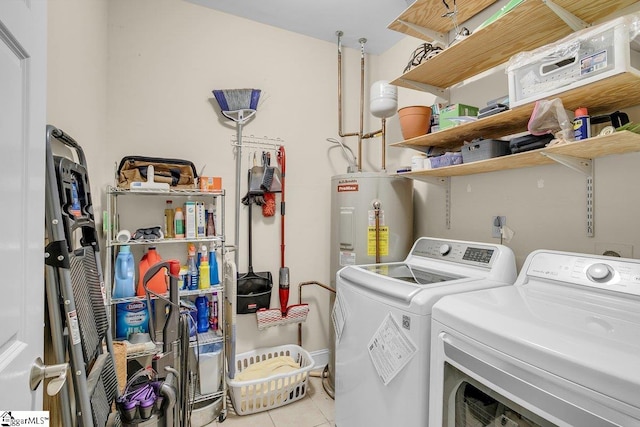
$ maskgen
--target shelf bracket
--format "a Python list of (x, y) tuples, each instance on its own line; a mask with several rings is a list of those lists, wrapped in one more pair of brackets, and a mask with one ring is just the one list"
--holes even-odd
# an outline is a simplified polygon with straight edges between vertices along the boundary
[(416, 89), (424, 92), (428, 92), (439, 97), (444, 99), (447, 104), (449, 102), (450, 94), (448, 88), (442, 88), (401, 77), (399, 80)]
[(431, 40), (432, 44), (439, 45), (443, 48), (447, 47), (449, 42), (448, 35), (440, 32), (435, 31), (425, 27), (403, 20), (399, 19), (396, 21), (419, 33), (425, 36)]
[(592, 159), (584, 159), (565, 155), (543, 152), (541, 154), (565, 166), (586, 176), (586, 209), (587, 231), (587, 237), (594, 237), (594, 164)]
[(551, 0), (542, 0), (543, 3), (548, 7), (573, 30), (576, 31), (592, 26), (590, 24), (584, 21), (562, 7), (558, 5)]

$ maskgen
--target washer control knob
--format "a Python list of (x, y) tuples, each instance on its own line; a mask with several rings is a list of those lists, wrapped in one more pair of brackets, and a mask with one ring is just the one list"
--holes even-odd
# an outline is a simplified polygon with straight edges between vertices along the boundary
[(439, 250), (440, 254), (444, 256), (448, 254), (450, 252), (451, 248), (452, 247), (448, 244), (442, 244), (439, 248)]
[(612, 270), (607, 264), (601, 263), (595, 263), (588, 267), (586, 273), (589, 278), (593, 281), (598, 282), (602, 282), (606, 281), (611, 278), (612, 274)]

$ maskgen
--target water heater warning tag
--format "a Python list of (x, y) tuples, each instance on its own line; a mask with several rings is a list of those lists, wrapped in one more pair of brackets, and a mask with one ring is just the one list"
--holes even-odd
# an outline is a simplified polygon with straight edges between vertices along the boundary
[[(384, 226), (379, 228), (378, 244), (379, 246), (379, 256), (389, 256), (389, 227)], [(367, 256), (376, 256), (376, 227), (368, 227), (368, 233)]]

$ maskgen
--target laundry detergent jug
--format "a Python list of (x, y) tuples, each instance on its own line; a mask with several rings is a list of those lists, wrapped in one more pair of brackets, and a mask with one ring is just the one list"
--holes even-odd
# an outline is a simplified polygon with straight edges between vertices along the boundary
[(136, 293), (136, 288), (134, 275), (135, 271), (134, 259), (129, 245), (123, 245), (120, 250), (116, 258), (114, 280), (113, 298), (127, 298), (134, 297)]
[[(161, 256), (157, 251), (155, 247), (150, 246), (147, 253), (144, 254), (139, 264), (139, 278), (137, 290), (137, 296), (145, 296), (145, 291), (143, 283), (144, 276), (149, 268), (162, 260)], [(166, 269), (160, 269), (147, 283), (147, 288), (152, 291), (158, 294), (163, 294), (167, 292), (167, 274)]]

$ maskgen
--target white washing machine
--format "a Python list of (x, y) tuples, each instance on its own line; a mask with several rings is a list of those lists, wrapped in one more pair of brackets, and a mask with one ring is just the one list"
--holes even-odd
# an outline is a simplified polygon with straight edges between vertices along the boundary
[(434, 303), (445, 295), (512, 284), (517, 276), (513, 251), (505, 246), (422, 237), (416, 241), (404, 262), (344, 267), (336, 275), (336, 299), (332, 314), (336, 336), (336, 373), (335, 406), (337, 427), (386, 427), (390, 426), (423, 427), (427, 425), (429, 380), (429, 360), (431, 309)]
[(640, 426), (640, 261), (636, 260), (540, 250), (529, 255), (514, 286), (486, 290), (443, 298), (433, 308), (433, 324), (429, 426), (499, 426), (514, 427), (559, 426), (601, 427), (614, 426)]

